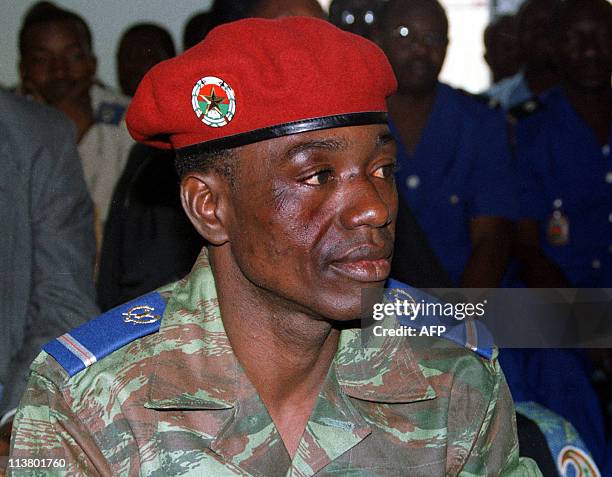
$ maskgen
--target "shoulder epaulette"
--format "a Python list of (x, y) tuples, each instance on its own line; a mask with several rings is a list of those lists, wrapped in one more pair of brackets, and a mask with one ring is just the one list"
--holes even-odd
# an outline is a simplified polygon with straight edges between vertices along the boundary
[(95, 123), (99, 123), (113, 125), (119, 125), (125, 113), (127, 108), (123, 105), (118, 103), (106, 102), (101, 102), (95, 112), (95, 117), (94, 119)]
[(154, 292), (117, 307), (66, 333), (46, 344), (43, 349), (61, 365), (71, 377), (106, 356), (141, 337), (157, 332), (167, 303), (158, 292)]
[[(406, 316), (400, 316), (398, 319), (401, 325), (412, 326), (416, 323), (421, 324), (426, 323), (426, 326), (444, 326), (445, 330), (439, 337), (450, 341), (460, 346), (464, 347), (489, 360), (494, 357), (496, 351), (492, 335), (486, 327), (481, 321), (474, 319), (463, 319), (459, 320), (454, 317), (424, 316), (417, 322)], [(430, 303), (445, 304), (441, 300), (428, 294), (421, 290), (409, 286), (403, 283), (393, 279), (389, 279), (386, 285), (386, 289), (400, 290), (406, 293), (410, 296), (409, 300), (418, 303)]]
[(536, 112), (541, 110), (543, 108), (543, 104), (537, 97), (533, 97), (511, 108), (506, 112), (511, 122), (516, 122)]

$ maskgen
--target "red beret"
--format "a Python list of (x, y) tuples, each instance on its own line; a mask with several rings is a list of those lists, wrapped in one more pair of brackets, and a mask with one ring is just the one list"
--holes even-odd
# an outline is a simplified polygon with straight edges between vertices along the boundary
[(396, 79), (384, 53), (373, 43), (361, 37), (341, 30), (324, 20), (302, 17), (286, 17), (278, 20), (248, 19), (222, 25), (212, 30), (202, 42), (178, 56), (157, 65), (145, 75), (138, 88), (127, 113), (127, 123), (130, 133), (136, 140), (156, 147), (181, 149), (185, 151), (225, 149), (275, 137), (318, 129), (385, 122), (387, 109), (385, 99), (396, 90)]

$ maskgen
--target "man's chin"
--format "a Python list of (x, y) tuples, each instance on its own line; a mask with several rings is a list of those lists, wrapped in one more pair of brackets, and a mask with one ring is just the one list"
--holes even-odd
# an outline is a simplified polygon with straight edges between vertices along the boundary
[(43, 92), (42, 95), (46, 102), (51, 105), (55, 106), (59, 104), (66, 99), (69, 95), (73, 94), (76, 85), (72, 83), (65, 83), (52, 87), (46, 87)]

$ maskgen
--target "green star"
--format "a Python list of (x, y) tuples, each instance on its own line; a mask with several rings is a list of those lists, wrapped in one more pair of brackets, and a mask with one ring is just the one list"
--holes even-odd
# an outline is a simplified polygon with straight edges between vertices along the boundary
[(208, 115), (209, 112), (214, 109), (222, 116), (222, 112), (219, 104), (222, 104), (226, 97), (216, 95), (215, 91), (214, 86), (211, 88), (211, 92), (210, 96), (203, 95), (204, 100), (208, 103), (204, 114)]

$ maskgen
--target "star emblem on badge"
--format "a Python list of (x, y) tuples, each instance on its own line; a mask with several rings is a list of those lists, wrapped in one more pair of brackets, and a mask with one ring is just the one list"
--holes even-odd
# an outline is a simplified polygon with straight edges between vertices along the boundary
[(212, 127), (221, 127), (227, 125), (234, 117), (236, 110), (236, 103), (234, 90), (223, 80), (217, 77), (211, 76), (207, 76), (198, 81), (195, 85), (192, 91), (192, 107), (197, 117), (206, 125)]
[(213, 85), (212, 90), (210, 95), (202, 95), (203, 100), (207, 102), (208, 104), (204, 114), (208, 114), (214, 108), (221, 116), (222, 112), (220, 106), (227, 97), (221, 96), (217, 96)]

